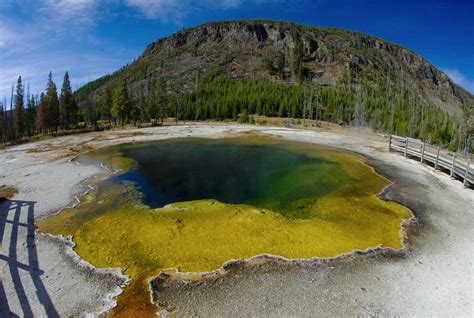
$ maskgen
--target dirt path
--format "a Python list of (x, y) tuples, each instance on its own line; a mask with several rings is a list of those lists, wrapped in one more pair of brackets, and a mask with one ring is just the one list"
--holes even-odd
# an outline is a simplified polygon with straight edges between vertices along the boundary
[(474, 280), (472, 247), (474, 239), (474, 191), (462, 188), (462, 184), (415, 162), (385, 151), (387, 145), (378, 137), (361, 137), (353, 132), (341, 134), (259, 126), (227, 125), (184, 125), (178, 126), (121, 131), (112, 131), (70, 136), (8, 148), (0, 151), (0, 185), (15, 186), (19, 191), (13, 198), (0, 204), (0, 289), (1, 317), (16, 316), (75, 316), (81, 313), (101, 312), (114, 305), (111, 298), (126, 280), (118, 270), (97, 270), (79, 259), (72, 250), (72, 245), (68, 240), (35, 234), (33, 221), (74, 202), (71, 198), (85, 190), (84, 180), (104, 171), (99, 167), (78, 165), (68, 161), (76, 152), (124, 142), (146, 141), (177, 137), (220, 137), (252, 130), (294, 140), (324, 144), (359, 152), (370, 158), (370, 163), (396, 183), (384, 195), (403, 203), (414, 209), (420, 223), (415, 229), (410, 242), (410, 254), (404, 257), (392, 258), (377, 255), (324, 265), (317, 268), (280, 265), (263, 266), (250, 271), (242, 271), (223, 279), (199, 286), (170, 286), (165, 291), (183, 315), (214, 316), (227, 315), (248, 316), (273, 315), (277, 316), (346, 315), (470, 315), (473, 311)]

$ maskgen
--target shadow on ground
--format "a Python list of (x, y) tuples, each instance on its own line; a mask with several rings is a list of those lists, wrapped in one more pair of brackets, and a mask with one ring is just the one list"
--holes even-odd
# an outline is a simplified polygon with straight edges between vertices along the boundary
[[(49, 317), (59, 317), (59, 316), (46, 289), (41, 277), (43, 273), (39, 266), (37, 249), (35, 241), (34, 210), (35, 202), (30, 201), (6, 200), (0, 203), (0, 262), (1, 266), (0, 295), (0, 317), (31, 317), (38, 313), (37, 310), (42, 308), (43, 314)], [(12, 303), (19, 304), (20, 312), (16, 313), (12, 312)]]

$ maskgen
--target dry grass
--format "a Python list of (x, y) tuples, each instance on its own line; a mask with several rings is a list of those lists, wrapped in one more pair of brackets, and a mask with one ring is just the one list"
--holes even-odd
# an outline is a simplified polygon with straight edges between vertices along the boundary
[(12, 186), (0, 185), (0, 202), (6, 201), (7, 200), (11, 198), (18, 193), (18, 189)]

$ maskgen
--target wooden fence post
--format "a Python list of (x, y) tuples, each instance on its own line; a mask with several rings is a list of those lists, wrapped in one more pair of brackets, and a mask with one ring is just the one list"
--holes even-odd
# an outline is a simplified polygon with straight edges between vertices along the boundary
[(438, 146), (436, 158), (435, 165), (434, 169), (436, 170), (438, 166), (439, 155), (440, 151), (440, 147)]
[(406, 141), (405, 148), (404, 157), (408, 156), (407, 155), (408, 145), (408, 137), (406, 137)]
[(421, 159), (420, 162), (423, 163), (425, 148), (425, 142), (424, 140), (422, 147)]
[(452, 177), (454, 176), (455, 162), (456, 157), (456, 153), (453, 153), (453, 157), (451, 170), (450, 175)]
[(469, 168), (471, 159), (470, 156), (466, 165), (466, 170), (464, 176), (464, 180), (463, 184), (465, 188), (467, 185), (467, 180), (469, 173)]
[(391, 148), (392, 139), (392, 136), (390, 133), (389, 138), (389, 152)]

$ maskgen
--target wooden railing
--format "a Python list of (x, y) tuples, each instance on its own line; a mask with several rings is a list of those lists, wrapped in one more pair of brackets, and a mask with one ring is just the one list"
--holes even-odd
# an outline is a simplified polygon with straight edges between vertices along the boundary
[(472, 159), (470, 154), (465, 155), (453, 152), (438, 146), (432, 145), (423, 141), (416, 139), (394, 135), (389, 135), (389, 150), (394, 150), (403, 153), (405, 157), (419, 158), (421, 163), (426, 162), (432, 163), (435, 169), (438, 169), (446, 171), (454, 178), (460, 178), (463, 182), (464, 186), (474, 185), (474, 167), (471, 167)]

